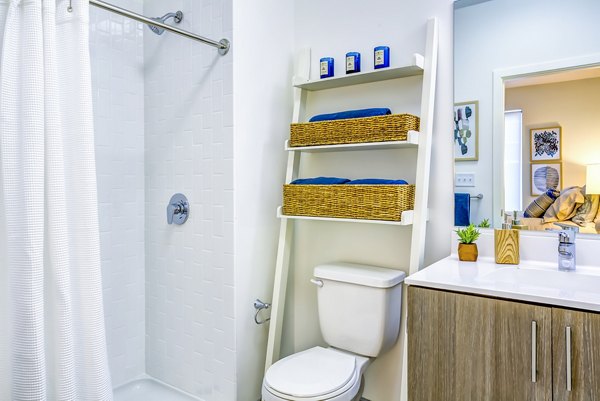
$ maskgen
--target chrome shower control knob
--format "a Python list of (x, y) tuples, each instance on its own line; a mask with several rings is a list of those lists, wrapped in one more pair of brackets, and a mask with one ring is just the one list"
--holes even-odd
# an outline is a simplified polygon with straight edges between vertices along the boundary
[(187, 199), (183, 194), (178, 193), (173, 195), (167, 207), (167, 220), (168, 224), (175, 224), (180, 225), (185, 223), (189, 215), (189, 203)]

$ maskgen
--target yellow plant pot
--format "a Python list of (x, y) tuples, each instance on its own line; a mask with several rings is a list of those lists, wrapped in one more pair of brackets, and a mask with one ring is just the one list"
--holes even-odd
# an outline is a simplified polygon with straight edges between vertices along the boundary
[(477, 261), (478, 257), (478, 249), (476, 244), (474, 243), (467, 244), (459, 243), (458, 250), (459, 261), (468, 261), (472, 262)]

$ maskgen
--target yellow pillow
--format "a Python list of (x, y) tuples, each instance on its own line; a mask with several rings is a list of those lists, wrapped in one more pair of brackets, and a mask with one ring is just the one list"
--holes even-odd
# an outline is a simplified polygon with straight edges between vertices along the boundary
[(579, 207), (576, 211), (575, 216), (571, 220), (575, 223), (581, 226), (585, 225), (587, 223), (593, 222), (597, 214), (600, 201), (600, 197), (597, 195), (585, 195), (584, 204)]
[(598, 232), (600, 225), (600, 205), (597, 213), (593, 221), (596, 223), (596, 228)]
[(571, 187), (562, 191), (560, 195), (554, 203), (548, 209), (544, 215), (543, 221), (546, 223), (569, 220), (576, 215), (577, 209), (586, 201), (581, 188), (579, 187)]

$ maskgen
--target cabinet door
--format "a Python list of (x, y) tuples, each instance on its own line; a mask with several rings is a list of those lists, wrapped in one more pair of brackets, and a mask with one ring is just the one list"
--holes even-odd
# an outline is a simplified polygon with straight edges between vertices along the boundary
[[(551, 309), (532, 305), (415, 287), (408, 287), (408, 387), (409, 401), (548, 401), (552, 400), (551, 347)], [(531, 369), (536, 369), (534, 376)], [(531, 322), (535, 322), (535, 330)]]
[[(553, 342), (553, 365), (554, 401), (600, 401), (600, 314), (588, 313), (557, 308), (553, 308), (552, 312)], [(570, 342), (568, 337), (570, 332)]]

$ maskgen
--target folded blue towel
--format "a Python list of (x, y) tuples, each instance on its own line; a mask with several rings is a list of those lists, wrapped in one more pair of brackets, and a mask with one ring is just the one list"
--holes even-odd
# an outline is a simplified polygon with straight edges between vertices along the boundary
[(360, 118), (378, 116), (387, 115), (391, 114), (391, 110), (388, 108), (370, 108), (368, 109), (352, 110), (334, 113), (317, 115), (312, 117), (308, 122), (313, 122), (344, 119)]
[(409, 184), (404, 180), (398, 180), (380, 179), (368, 178), (366, 179), (361, 179), (353, 180), (349, 182), (346, 183), (349, 185), (404, 185)]
[(455, 219), (454, 226), (468, 226), (470, 223), (470, 194), (466, 193), (455, 193), (455, 206), (454, 210), (455, 214)]
[(292, 184), (315, 185), (326, 185), (345, 184), (351, 180), (345, 178), (329, 177), (317, 177), (315, 178), (296, 179), (290, 183)]

